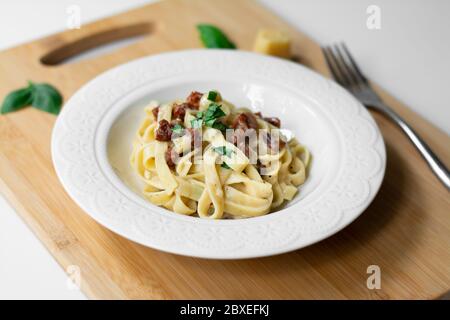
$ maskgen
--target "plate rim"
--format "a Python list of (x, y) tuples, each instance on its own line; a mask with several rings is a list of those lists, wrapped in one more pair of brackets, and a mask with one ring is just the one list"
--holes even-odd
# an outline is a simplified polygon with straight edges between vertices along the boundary
[[(302, 248), (322, 240), (340, 231), (360, 216), (373, 200), (381, 186), (386, 166), (386, 151), (382, 135), (374, 120), (364, 106), (340, 86), (310, 69), (298, 64), (280, 59), (249, 52), (211, 49), (194, 49), (169, 52), (140, 58), (117, 66), (102, 73), (85, 84), (67, 101), (55, 124), (52, 134), (51, 150), (53, 163), (56, 173), (64, 188), (82, 210), (103, 226), (128, 239), (149, 247), (168, 252), (188, 256), (217, 259), (236, 259), (262, 257), (283, 253)], [(248, 68), (251, 60), (250, 70), (257, 62), (265, 77), (277, 72), (277, 68), (283, 69), (283, 79), (304, 77), (313, 82), (312, 88), (321, 92), (331, 93), (333, 98), (329, 102), (349, 113), (354, 112), (353, 117), (363, 119), (374, 135), (368, 149), (375, 152), (378, 158), (378, 168), (368, 181), (368, 193), (356, 210), (342, 210), (339, 222), (344, 215), (350, 215), (344, 221), (325, 231), (310, 234), (306, 237), (296, 234), (293, 241), (263, 249), (255, 247), (242, 251), (242, 247), (230, 248), (220, 248), (183, 246), (167, 239), (152, 241), (151, 235), (142, 233), (138, 224), (144, 220), (134, 220), (129, 208), (125, 207), (130, 219), (122, 218), (116, 220), (99, 211), (107, 209), (108, 195), (102, 194), (102, 208), (93, 206), (76, 188), (64, 161), (68, 160), (64, 152), (74, 153), (61, 147), (65, 143), (74, 143), (75, 134), (80, 134), (80, 128), (73, 130), (76, 125), (67, 125), (68, 119), (75, 119), (73, 110), (82, 101), (101, 83), (110, 81), (119, 77), (127, 77), (127, 86), (132, 87), (143, 74), (140, 70), (144, 64), (153, 65), (155, 73), (165, 73), (176, 60), (179, 65), (171, 66), (181, 73), (187, 71), (181, 66), (189, 60), (196, 68), (203, 67), (205, 60), (209, 68), (218, 66), (214, 64), (208, 64), (208, 59), (216, 61), (220, 60), (219, 68), (225, 69), (237, 65)], [(185, 224), (206, 225), (210, 230), (203, 230), (208, 233), (214, 228), (216, 233), (223, 236), (221, 228), (231, 228), (229, 223), (221, 223), (212, 227), (206, 222), (197, 220)], [(151, 226), (160, 228), (160, 224), (167, 223), (164, 215), (148, 215), (145, 220)], [(98, 127), (100, 122), (89, 122), (93, 119), (80, 118), (74, 123), (83, 124), (82, 128), (90, 130), (89, 125)], [(246, 231), (254, 234), (266, 232), (257, 228), (266, 229), (266, 226), (260, 226), (255, 222), (251, 222), (256, 218), (249, 218), (246, 224), (259, 226)], [(98, 185), (94, 181), (90, 191), (98, 195)], [(150, 211), (155, 214), (164, 209), (151, 210), (141, 208), (144, 215)], [(105, 88), (105, 92), (101, 93), (104, 98), (114, 93)], [(81, 150), (81, 154), (92, 161), (86, 153), (89, 147)], [(169, 226), (169, 233), (186, 229), (176, 227), (172, 231)], [(89, 133), (83, 137), (95, 141), (95, 134), (89, 137)], [(107, 107), (101, 105), (93, 106), (100, 110)], [(285, 228), (286, 224), (280, 224), (277, 230)], [(265, 237), (260, 235), (255, 238), (264, 241)], [(353, 108), (343, 107), (344, 103), (350, 104)], [(200, 241), (191, 235), (189, 240)], [(90, 173), (94, 178), (98, 177), (94, 173)], [(240, 239), (249, 239), (239, 235)], [(97, 153), (94, 145), (93, 154)]]

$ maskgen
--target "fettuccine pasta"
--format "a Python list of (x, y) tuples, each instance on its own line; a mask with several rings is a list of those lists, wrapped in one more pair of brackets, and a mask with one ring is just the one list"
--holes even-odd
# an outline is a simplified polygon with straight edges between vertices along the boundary
[(161, 105), (153, 100), (146, 109), (146, 114), (133, 142), (133, 150), (130, 158), (131, 166), (144, 182), (143, 195), (152, 203), (177, 213), (211, 219), (256, 217), (272, 212), (294, 197), (298, 192), (298, 187), (305, 182), (308, 166), (311, 158), (308, 150), (295, 139), (288, 140), (279, 132), (280, 122), (278, 118), (265, 118), (259, 113), (254, 113), (244, 108), (238, 108), (223, 99), (218, 91), (210, 91), (204, 94), (197, 92), (192, 92), (185, 101), (179, 100)]

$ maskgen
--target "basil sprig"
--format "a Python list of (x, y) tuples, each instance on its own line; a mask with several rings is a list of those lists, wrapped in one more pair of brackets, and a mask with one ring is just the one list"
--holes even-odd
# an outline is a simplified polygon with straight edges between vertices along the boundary
[(59, 114), (63, 100), (61, 95), (58, 90), (49, 84), (43, 83), (39, 83), (37, 84), (29, 81), (28, 86), (14, 91), (7, 95), (4, 100), (0, 112), (3, 114), (16, 111), (30, 105), (40, 110), (55, 114)]
[(200, 35), (200, 39), (206, 48), (213, 48), (232, 49), (236, 49), (235, 44), (229, 40), (223, 32), (218, 28), (212, 25), (208, 24), (198, 24), (197, 29)]

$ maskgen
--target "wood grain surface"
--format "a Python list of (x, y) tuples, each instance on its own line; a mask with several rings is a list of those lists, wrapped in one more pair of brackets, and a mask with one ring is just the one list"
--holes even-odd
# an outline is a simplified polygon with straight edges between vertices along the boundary
[[(291, 253), (265, 258), (234, 261), (209, 260), (185, 257), (160, 252), (129, 241), (100, 226), (86, 214), (70, 199), (57, 179), (51, 160), (50, 142), (55, 116), (30, 108), (0, 117), (0, 190), (64, 269), (73, 264), (80, 267), (82, 278), (82, 290), (91, 298), (127, 299), (132, 298), (158, 299), (205, 298), (231, 299), (258, 298), (280, 299), (287, 298), (417, 299), (438, 298), (450, 289), (450, 195), (433, 175), (419, 155), (398, 128), (379, 115), (374, 115), (385, 139), (388, 160), (386, 175), (380, 191), (372, 204), (356, 221), (339, 233), (319, 243)], [(278, 18), (254, 1), (200, 0), (183, 1), (169, 0), (140, 8), (86, 25), (78, 30), (70, 30), (4, 51), (0, 53), (0, 97), (4, 97), (9, 91), (25, 85), (28, 79), (38, 82), (49, 82), (60, 89), (66, 100), (82, 85), (100, 73), (112, 67), (139, 57), (171, 50), (201, 47), (194, 24), (209, 21), (222, 28), (242, 50), (251, 50), (257, 30), (262, 27), (280, 28), (289, 32), (293, 38), (295, 55), (307, 66), (329, 77), (320, 48), (316, 43)], [(378, 87), (383, 98), (419, 132), (446, 164), (450, 165), (450, 138)], [(64, 60), (82, 51), (117, 39), (144, 34), (143, 40), (102, 56), (65, 65)], [(366, 285), (368, 265), (378, 265), (381, 269), (381, 290), (369, 290)]]

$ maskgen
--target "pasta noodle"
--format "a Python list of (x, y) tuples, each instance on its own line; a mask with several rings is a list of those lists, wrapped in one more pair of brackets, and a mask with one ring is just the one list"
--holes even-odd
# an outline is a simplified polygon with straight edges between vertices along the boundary
[(239, 109), (223, 99), (217, 91), (211, 91), (205, 94), (194, 92), (184, 101), (177, 101), (161, 105), (154, 101), (145, 109), (146, 115), (136, 134), (130, 159), (131, 166), (145, 184), (143, 195), (152, 203), (180, 214), (189, 215), (212, 219), (254, 217), (264, 215), (277, 209), (286, 201), (291, 201), (298, 192), (298, 187), (305, 182), (311, 157), (307, 148), (299, 143), (295, 138), (288, 141), (279, 132), (280, 121), (276, 118), (263, 118), (260, 113), (253, 114), (247, 109)]

